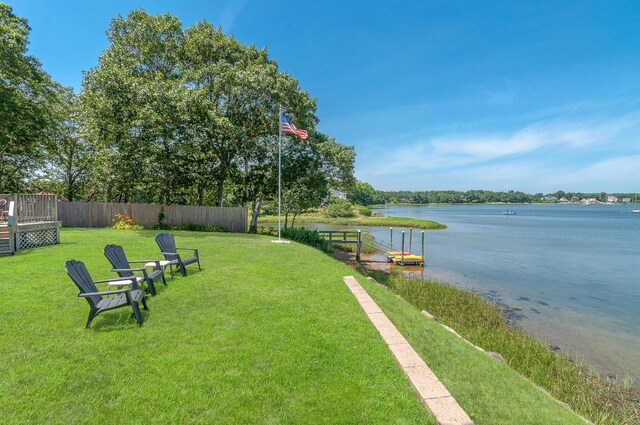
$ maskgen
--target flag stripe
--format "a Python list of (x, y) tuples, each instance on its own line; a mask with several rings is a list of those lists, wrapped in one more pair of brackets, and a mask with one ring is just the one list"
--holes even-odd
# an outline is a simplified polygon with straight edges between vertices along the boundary
[(303, 140), (308, 138), (308, 131), (296, 128), (295, 126), (288, 118), (283, 112), (281, 115), (281, 128), (282, 132), (288, 133), (290, 134), (294, 134), (303, 139)]

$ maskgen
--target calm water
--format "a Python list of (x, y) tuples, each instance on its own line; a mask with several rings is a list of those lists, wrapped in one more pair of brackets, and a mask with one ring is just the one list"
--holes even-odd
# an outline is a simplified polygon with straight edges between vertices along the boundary
[[(520, 316), (518, 324), (555, 347), (571, 352), (606, 373), (617, 374), (629, 373), (640, 378), (640, 214), (631, 214), (632, 206), (616, 205), (488, 205), (466, 206), (434, 206), (392, 207), (378, 210), (386, 215), (431, 219), (449, 225), (447, 230), (426, 232), (426, 276), (454, 283), (496, 296), (500, 301), (516, 309)], [(368, 228), (378, 238), (389, 240), (389, 228)], [(414, 232), (413, 252), (420, 253), (419, 232)], [(508, 208), (518, 213), (513, 216), (499, 214)], [(400, 242), (399, 229), (394, 229), (394, 242)]]

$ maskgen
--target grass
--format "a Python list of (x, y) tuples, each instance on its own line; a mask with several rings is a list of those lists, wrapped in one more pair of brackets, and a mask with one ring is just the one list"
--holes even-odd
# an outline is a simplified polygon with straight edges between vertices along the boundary
[[(338, 225), (361, 226), (379, 226), (402, 227), (412, 227), (418, 229), (426, 229), (431, 230), (446, 229), (446, 225), (431, 220), (397, 217), (375, 216), (367, 217), (363, 216), (350, 218), (343, 218), (327, 217), (320, 214), (310, 214), (301, 216), (296, 218), (295, 223), (297, 226), (305, 224), (323, 224)], [(277, 223), (277, 216), (261, 216), (258, 221), (260, 225)]]
[(87, 331), (83, 328), (89, 308), (63, 270), (64, 260), (72, 258), (83, 260), (95, 279), (109, 277), (109, 266), (101, 251), (106, 243), (122, 244), (131, 258), (157, 258), (153, 231), (133, 231), (62, 229), (62, 245), (24, 251), (0, 261), (10, 277), (0, 285), (0, 319), (3, 325), (0, 337), (0, 415), (3, 423), (186, 423), (385, 423), (389, 417), (398, 423), (429, 424), (433, 422), (376, 333), (340, 280), (349, 269), (315, 250), (298, 244), (272, 245), (270, 237), (230, 234), (211, 234), (175, 232), (179, 246), (199, 247), (203, 270), (189, 266), (189, 275), (168, 280), (168, 286), (158, 285), (158, 296), (149, 299), (144, 325), (139, 328), (126, 309), (100, 314)]
[(427, 310), (445, 324), (453, 328), (465, 338), (475, 344), (489, 351), (499, 352), (506, 360), (509, 365), (594, 422), (600, 424), (640, 424), (640, 406), (630, 389), (631, 385), (600, 378), (593, 370), (588, 370), (581, 364), (574, 362), (570, 357), (551, 351), (548, 347), (529, 335), (508, 325), (500, 308), (483, 297), (472, 292), (441, 283), (413, 278), (405, 278), (399, 273), (385, 274), (375, 272), (375, 277), (386, 283), (393, 291), (418, 308)]
[[(101, 251), (106, 243), (122, 244), (130, 257), (157, 257), (153, 231), (62, 229), (62, 245), (22, 251), (0, 261), (8, 276), (0, 285), (0, 353), (0, 414), (3, 423), (165, 423), (169, 422), (234, 423), (434, 423), (376, 331), (342, 281), (342, 276), (355, 273), (352, 269), (308, 246), (271, 244), (271, 236), (175, 232), (179, 245), (199, 247), (203, 271), (190, 267), (188, 276), (168, 280), (168, 287), (158, 285), (158, 296), (149, 299), (144, 325), (138, 328), (126, 308), (98, 315), (89, 331), (83, 328), (89, 308), (63, 270), (64, 260), (72, 258), (83, 260), (96, 279), (109, 277), (109, 266)], [(447, 386), (476, 424), (578, 424), (582, 421), (509, 368), (476, 351), (387, 291), (354, 274)]]

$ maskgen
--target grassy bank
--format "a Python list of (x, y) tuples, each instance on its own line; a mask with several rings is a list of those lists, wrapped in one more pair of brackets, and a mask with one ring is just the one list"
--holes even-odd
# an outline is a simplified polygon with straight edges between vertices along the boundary
[(578, 412), (596, 423), (603, 424), (640, 424), (640, 404), (636, 401), (628, 383), (619, 383), (606, 379), (601, 379), (595, 371), (586, 369), (583, 365), (574, 362), (570, 357), (556, 353), (534, 338), (508, 325), (500, 308), (483, 297), (471, 292), (442, 283), (411, 278), (405, 278), (399, 273), (386, 274), (379, 272), (372, 272), (375, 277), (386, 284), (389, 288), (419, 309), (424, 309), (435, 315), (439, 321), (453, 328), (469, 341), (487, 350), (500, 353), (510, 366), (574, 408)]
[[(418, 229), (437, 230), (446, 228), (448, 226), (434, 221), (428, 220), (398, 217), (391, 217), (381, 216), (342, 218), (328, 217), (318, 214), (310, 214), (297, 217), (295, 221), (295, 225), (314, 224), (345, 225), (352, 226), (376, 226), (399, 227), (412, 227)], [(261, 216), (258, 221), (259, 225), (272, 224), (277, 223), (279, 217), (275, 216)]]
[(137, 327), (126, 308), (99, 315), (88, 331), (84, 329), (88, 307), (64, 272), (63, 262), (70, 257), (83, 260), (96, 279), (108, 277), (109, 266), (101, 251), (106, 243), (122, 244), (131, 257), (157, 258), (153, 231), (62, 229), (62, 245), (22, 251), (0, 261), (10, 278), (0, 282), (0, 350), (4, 355), (0, 367), (0, 413), (3, 423), (129, 423), (189, 423), (434, 423), (380, 337), (342, 281), (344, 275), (353, 274), (396, 324), (477, 424), (580, 424), (582, 420), (508, 368), (467, 345), (393, 294), (369, 282), (351, 268), (308, 246), (271, 244), (271, 236), (175, 232), (179, 245), (200, 248), (203, 271), (191, 268), (188, 276), (168, 279), (168, 287), (158, 285), (158, 296), (149, 299), (143, 327)]

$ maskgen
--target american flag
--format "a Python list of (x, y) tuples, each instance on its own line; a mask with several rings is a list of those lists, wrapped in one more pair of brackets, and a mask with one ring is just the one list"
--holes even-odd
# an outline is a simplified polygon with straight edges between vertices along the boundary
[(297, 136), (304, 140), (308, 138), (308, 131), (296, 128), (294, 124), (290, 121), (284, 112), (281, 115), (281, 128), (282, 132), (298, 135)]

